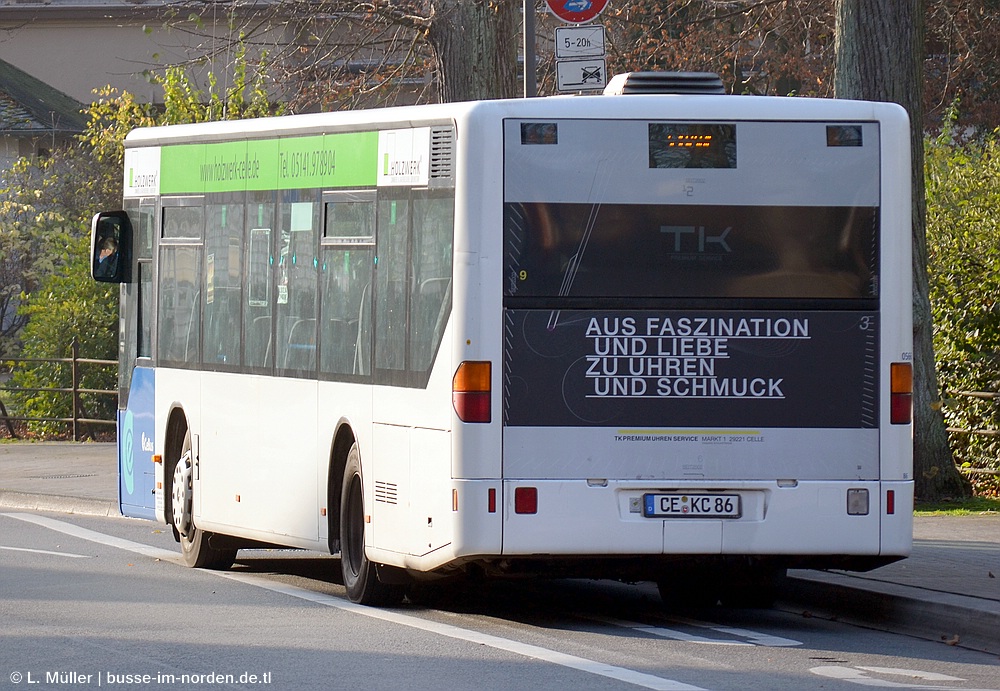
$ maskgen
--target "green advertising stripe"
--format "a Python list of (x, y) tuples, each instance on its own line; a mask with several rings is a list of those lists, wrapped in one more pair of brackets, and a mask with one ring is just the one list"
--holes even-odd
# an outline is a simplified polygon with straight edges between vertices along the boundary
[(376, 185), (378, 136), (376, 132), (362, 132), (278, 139), (164, 146), (161, 151), (160, 194), (195, 194), (217, 192), (372, 186)]

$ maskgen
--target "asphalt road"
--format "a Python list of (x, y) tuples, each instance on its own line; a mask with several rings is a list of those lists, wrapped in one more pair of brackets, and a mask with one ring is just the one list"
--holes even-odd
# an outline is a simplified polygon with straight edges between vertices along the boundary
[(929, 689), (1000, 689), (997, 656), (781, 610), (710, 610), (680, 613), (663, 609), (652, 586), (575, 580), (474, 584), (447, 593), (431, 606), (412, 604), (385, 610), (355, 606), (345, 599), (336, 558), (291, 551), (247, 551), (231, 572), (210, 572), (183, 567), (171, 535), (147, 521), (9, 511), (0, 512), (0, 688), (181, 688), (210, 685), (231, 688), (504, 689), (528, 687), (590, 689), (854, 689), (858, 686)]

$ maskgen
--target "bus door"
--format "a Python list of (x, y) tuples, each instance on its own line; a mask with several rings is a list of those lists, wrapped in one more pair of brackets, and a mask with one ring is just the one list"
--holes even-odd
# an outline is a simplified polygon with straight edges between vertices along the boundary
[(152, 271), (153, 244), (156, 233), (157, 206), (155, 197), (126, 200), (126, 208), (132, 227), (130, 271), (128, 280), (121, 284), (119, 323), (119, 409), (118, 413), (119, 455), (119, 487), (120, 507), (123, 515), (155, 519), (155, 466), (151, 461), (154, 445), (154, 380), (151, 356), (151, 338), (154, 301)]

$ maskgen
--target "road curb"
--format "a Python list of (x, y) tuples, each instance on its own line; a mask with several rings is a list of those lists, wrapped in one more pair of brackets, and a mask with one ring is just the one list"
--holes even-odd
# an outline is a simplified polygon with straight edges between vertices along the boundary
[(0, 508), (12, 510), (32, 510), (98, 516), (104, 517), (113, 516), (121, 516), (120, 509), (116, 502), (111, 502), (103, 500), (20, 492), (0, 489)]
[(805, 615), (845, 622), (873, 629), (902, 634), (974, 650), (1000, 655), (1000, 602), (856, 578), (861, 584), (844, 584), (852, 576), (823, 572), (810, 572), (788, 577), (784, 590), (780, 608)]

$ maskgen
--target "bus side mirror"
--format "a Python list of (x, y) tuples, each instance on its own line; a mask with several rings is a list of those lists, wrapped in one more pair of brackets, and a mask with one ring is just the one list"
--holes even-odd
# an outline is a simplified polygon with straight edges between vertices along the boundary
[(91, 266), (93, 279), (100, 282), (121, 283), (128, 281), (128, 252), (131, 227), (126, 211), (100, 212), (93, 217), (91, 232)]

